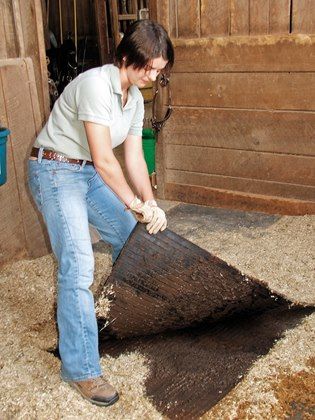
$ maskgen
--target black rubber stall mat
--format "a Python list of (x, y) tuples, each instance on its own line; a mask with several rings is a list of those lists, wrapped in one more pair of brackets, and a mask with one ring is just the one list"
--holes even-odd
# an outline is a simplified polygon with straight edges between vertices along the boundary
[(277, 340), (282, 336), (284, 331), (297, 325), (306, 315), (311, 313), (312, 309), (303, 308), (287, 309), (280, 308), (262, 313), (238, 315), (211, 325), (203, 324), (198, 327), (158, 334), (146, 337), (101, 340), (101, 354), (108, 354), (115, 357), (122, 353), (137, 350), (148, 358), (150, 369), (150, 375), (146, 382), (146, 392), (159, 412), (171, 419), (191, 420), (196, 419), (209, 410), (238, 384), (252, 365), (259, 357), (266, 354)]
[[(105, 295), (111, 302), (106, 318), (99, 318), (101, 345), (101, 352), (115, 356), (127, 351), (138, 350), (150, 359), (151, 373), (146, 383), (147, 395), (151, 397), (158, 410), (170, 418), (195, 419), (210, 409), (238, 383), (258, 357), (265, 355), (285, 330), (294, 326), (307, 314), (312, 312), (313, 308), (303, 308), (270, 291), (267, 286), (257, 279), (251, 278), (225, 262), (169, 229), (156, 235), (149, 235), (143, 225), (138, 225), (129, 239), (113, 267), (111, 275), (102, 281), (95, 297), (97, 302), (102, 302)], [(234, 212), (197, 206), (181, 205), (169, 212), (170, 226), (189, 238), (191, 231), (207, 236), (213, 230), (239, 229), (253, 227), (264, 229), (277, 221), (278, 216)]]
[(110, 300), (110, 308), (105, 319), (99, 318), (100, 329), (119, 338), (131, 336), (148, 335), (172, 329), (183, 328), (207, 320), (214, 321), (240, 312), (287, 306), (292, 303), (273, 293), (257, 279), (250, 278), (222, 260), (168, 229), (155, 235), (149, 235), (144, 226), (139, 224), (135, 229), (122, 251), (108, 278), (104, 278), (95, 294), (97, 304), (101, 307), (104, 295)]

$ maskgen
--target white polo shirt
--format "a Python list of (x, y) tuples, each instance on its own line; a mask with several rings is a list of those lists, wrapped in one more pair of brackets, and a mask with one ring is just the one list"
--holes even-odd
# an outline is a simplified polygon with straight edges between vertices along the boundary
[(110, 127), (112, 149), (124, 142), (128, 134), (142, 136), (142, 132), (144, 113), (144, 104), (142, 95), (137, 86), (130, 86), (128, 90), (128, 97), (126, 105), (122, 108), (122, 94), (119, 70), (116, 66), (111, 64), (89, 70), (81, 74), (68, 84), (56, 102), (47, 122), (36, 139), (34, 146), (56, 151), (70, 158), (78, 159), (91, 160), (89, 148), (84, 127), (83, 121), (93, 122)]

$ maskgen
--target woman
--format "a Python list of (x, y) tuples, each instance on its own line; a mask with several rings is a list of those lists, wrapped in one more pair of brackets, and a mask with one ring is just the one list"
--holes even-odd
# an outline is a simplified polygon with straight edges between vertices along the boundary
[[(89, 289), (93, 281), (94, 260), (89, 230), (89, 223), (97, 229), (102, 239), (112, 245), (114, 262), (136, 224), (133, 214), (145, 225), (150, 235), (166, 228), (166, 215), (155, 203), (142, 150), (142, 128), (144, 113), (143, 97), (138, 89), (155, 80), (160, 72), (169, 70), (173, 66), (174, 54), (172, 44), (165, 30), (158, 24), (149, 20), (142, 20), (131, 25), (117, 49), (115, 65), (111, 64), (87, 71), (80, 75), (69, 84), (56, 102), (48, 120), (35, 142), (29, 162), (29, 181), (31, 192), (45, 220), (53, 251), (58, 261), (58, 283), (57, 318), (59, 333), (59, 350), (61, 358), (61, 377), (92, 403), (103, 406), (112, 404), (118, 400), (118, 393), (102, 377), (98, 349), (98, 334), (93, 297)], [(126, 168), (136, 193), (128, 185), (112, 149), (124, 142)]]

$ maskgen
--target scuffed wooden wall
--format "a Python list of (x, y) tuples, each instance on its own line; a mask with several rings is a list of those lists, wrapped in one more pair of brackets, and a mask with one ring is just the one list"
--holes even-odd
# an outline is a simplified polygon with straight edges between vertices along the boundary
[(10, 129), (11, 133), (7, 143), (7, 183), (0, 187), (0, 234), (1, 238), (0, 249), (0, 264), (19, 256), (38, 256), (47, 253), (48, 249), (43, 230), (29, 193), (27, 185), (27, 179), (26, 166), (30, 148), (36, 136), (49, 114), (49, 101), (41, 3), (41, 0), (1, 0), (0, 5), (0, 124)]
[(171, 78), (172, 100), (174, 111), (158, 141), (158, 189), (160, 197), (201, 204), (258, 210), (277, 213), (302, 214), (315, 212), (315, 7), (314, 0), (190, 0), (165, 0), (156, 2), (156, 19), (164, 25), (171, 35), (175, 46), (175, 65)]

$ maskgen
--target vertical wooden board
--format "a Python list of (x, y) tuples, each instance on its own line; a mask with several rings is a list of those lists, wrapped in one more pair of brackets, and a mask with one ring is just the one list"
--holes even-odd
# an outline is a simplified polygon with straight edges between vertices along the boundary
[(269, 34), (288, 34), (290, 31), (290, 0), (269, 0), (269, 8), (270, 6), (269, 15)]
[(98, 45), (100, 60), (102, 65), (108, 63), (110, 54), (108, 34), (107, 23), (107, 16), (106, 5), (103, 0), (95, 0), (94, 4), (96, 21), (96, 28), (98, 39)]
[[(17, 187), (16, 175), (14, 166), (11, 141), (12, 134), (7, 141), (7, 182), (0, 186), (0, 211), (1, 215), (0, 224), (0, 235), (1, 239), (0, 244), (0, 265), (11, 259), (18, 254), (25, 252), (26, 246), (25, 235), (24, 235), (20, 203)], [(2, 69), (0, 66), (0, 120), (3, 126), (9, 127), (9, 123), (7, 117), (7, 111), (5, 101), (5, 96), (2, 80)]]
[(32, 106), (32, 112), (34, 124), (35, 132), (36, 137), (39, 133), (42, 127), (41, 114), (38, 99), (34, 68), (32, 59), (28, 57), (24, 59), (24, 62), (26, 66), (27, 74), (28, 85), (29, 89), (30, 99)]
[(150, 17), (151, 20), (157, 21), (157, 4), (158, 0), (148, 0), (148, 4)]
[(8, 121), (8, 125), (11, 131), (13, 157), (16, 170), (17, 188), (20, 200), (24, 234), (28, 253), (32, 257), (44, 255), (48, 252), (42, 228), (40, 225), (38, 215), (33, 204), (27, 184), (27, 161), (30, 149), (36, 137), (39, 114), (39, 109), (37, 102), (36, 88), (34, 81), (34, 74), (29, 79), (29, 73), (32, 73), (31, 60), (26, 60), (20, 59), (20, 65), (4, 67), (2, 69), (2, 77)]
[(48, 17), (46, 4), (46, 0), (40, 0), (41, 2), (41, 6), (43, 21), (44, 38), (45, 44), (45, 49), (49, 49), (51, 48), (49, 31), (48, 24)]
[(37, 91), (41, 114), (42, 126), (49, 115), (49, 104), (48, 81), (45, 47), (44, 42), (44, 35), (40, 0), (19, 0), (20, 11), (22, 18), (23, 41), (24, 41), (25, 56), (32, 58), (34, 65), (35, 77), (37, 85)]
[(231, 0), (231, 35), (249, 35), (249, 4), (250, 0)]
[(201, 36), (205, 37), (215, 35), (228, 35), (230, 31), (230, 5), (229, 0), (201, 0)]
[(13, 9), (11, 1), (2, 1), (0, 9), (0, 58), (12, 58), (17, 56), (18, 54), (17, 42), (14, 22), (13, 15)]
[(250, 34), (269, 34), (269, 1), (263, 0), (250, 0)]
[(48, 76), (46, 56), (45, 41), (45, 35), (44, 30), (42, 9), (41, 4), (41, 0), (34, 0), (35, 19), (38, 51), (39, 57), (39, 63), (35, 63), (39, 68), (41, 77), (40, 82), (38, 80), (38, 86), (37, 90), (41, 88), (41, 92), (43, 100), (43, 107), (41, 110), (42, 118), (42, 122), (45, 122), (47, 120), (50, 113), (50, 101), (48, 83)]
[[(157, 1), (157, 20), (165, 29), (172, 36), (174, 36), (174, 31), (170, 32), (171, 27), (175, 26), (176, 22), (173, 21), (171, 25), (170, 20), (170, 10), (171, 6), (170, 4), (170, 0), (161, 0)], [(172, 1), (173, 7), (175, 2), (174, 0), (173, 0)], [(175, 16), (172, 16), (172, 17), (174, 21)]]
[(47, 8), (48, 18), (48, 28), (53, 31), (54, 34), (58, 43), (60, 43), (60, 30), (59, 9), (59, 4), (58, 0), (49, 0), (49, 4)]
[(165, 147), (166, 147), (163, 136), (163, 131), (158, 134), (157, 138), (156, 149), (156, 163), (157, 185), (157, 197), (164, 200), (165, 196), (166, 169), (165, 162), (166, 162), (165, 157)]
[(292, 33), (306, 33), (308, 34), (315, 33), (315, 7), (314, 0), (293, 0), (292, 19)]
[(6, 37), (5, 22), (4, 15), (4, 11), (2, 7), (0, 9), (0, 57), (5, 58), (7, 58), (7, 52)]
[[(83, 37), (86, 35), (90, 34), (92, 25), (91, 24), (94, 20), (94, 6), (90, 0), (86, 0), (88, 1), (80, 2), (76, 1), (75, 4), (72, 2), (71, 18), (73, 22), (73, 29), (74, 27), (74, 9), (76, 4), (77, 24), (78, 37)], [(74, 29), (72, 33), (74, 40)], [(105, 9), (105, 1), (104, 4)], [(94, 29), (94, 24), (93, 27)]]
[(7, 182), (3, 185), (0, 186), (0, 210), (1, 214), (0, 233), (1, 240), (0, 243), (0, 265), (21, 254), (26, 255), (26, 242), (22, 218), (20, 202), (17, 187), (17, 181), (15, 171), (11, 143), (10, 138), (7, 143)]
[(192, 38), (194, 37), (198, 37), (200, 33), (200, 16), (199, 14), (200, 0), (192, 0), (188, 2), (185, 0), (177, 0), (177, 10), (178, 32), (178, 38), (184, 37), (188, 37)]
[(120, 39), (119, 35), (119, 31), (118, 12), (118, 6), (116, 1), (114, 0), (110, 0), (109, 5), (110, 14), (112, 31), (113, 42), (115, 47), (118, 45)]
[(177, 38), (178, 36), (178, 13), (177, 6), (178, 0), (174, 0), (172, 1), (170, 0), (169, 5), (169, 27), (168, 32), (171, 38)]
[(14, 24), (17, 42), (18, 50), (18, 57), (23, 57), (25, 56), (25, 52), (24, 37), (22, 23), (22, 18), (20, 6), (20, 0), (12, 0), (13, 12), (14, 20)]
[(73, 14), (73, 1), (75, 0), (68, 0), (65, 2), (62, 0), (60, 2), (61, 6), (62, 14), (61, 12), (62, 24), (62, 33), (63, 43), (67, 38), (67, 36), (69, 32), (70, 32), (73, 37), (74, 33)]

